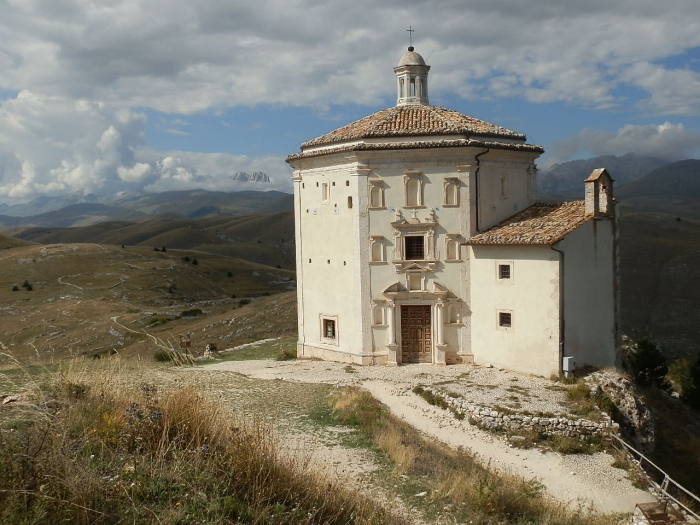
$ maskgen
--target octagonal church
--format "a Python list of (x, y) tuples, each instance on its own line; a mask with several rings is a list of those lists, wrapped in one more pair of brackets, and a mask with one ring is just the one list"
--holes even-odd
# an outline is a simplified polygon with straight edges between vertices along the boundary
[(614, 366), (619, 355), (616, 211), (611, 178), (604, 169), (594, 171), (585, 182), (585, 201), (550, 204), (536, 204), (536, 161), (544, 148), (528, 143), (523, 134), (450, 110), (428, 105), (428, 65), (411, 46), (395, 68), (398, 104), (302, 144), (301, 151), (286, 158), (293, 169), (298, 290), (298, 356), (370, 365), (477, 363), (548, 376), (572, 365)]

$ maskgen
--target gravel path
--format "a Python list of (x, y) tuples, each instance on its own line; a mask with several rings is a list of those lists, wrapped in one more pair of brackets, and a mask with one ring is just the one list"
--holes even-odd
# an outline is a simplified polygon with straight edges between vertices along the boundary
[(215, 363), (202, 368), (208, 371), (234, 371), (252, 378), (341, 385), (360, 385), (389, 407), (393, 413), (429, 436), (455, 447), (462, 446), (471, 450), (486, 463), (502, 470), (511, 472), (527, 478), (538, 478), (553, 496), (567, 503), (589, 507), (601, 512), (632, 512), (636, 503), (656, 501), (651, 494), (633, 487), (624, 471), (610, 466), (614, 458), (604, 453), (589, 455), (567, 455), (530, 449), (526, 450), (513, 448), (503, 439), (473, 426), (464, 420), (456, 420), (450, 413), (430, 405), (410, 390), (417, 384), (432, 385), (459, 393), (472, 402), (484, 405), (505, 405), (510, 402), (519, 404), (522, 410), (565, 413), (565, 393), (548, 380), (523, 374), (470, 365), (454, 365), (447, 367), (435, 367), (431, 365), (416, 365), (400, 367), (355, 367), (338, 363), (318, 361), (293, 361), (279, 362), (266, 360)]

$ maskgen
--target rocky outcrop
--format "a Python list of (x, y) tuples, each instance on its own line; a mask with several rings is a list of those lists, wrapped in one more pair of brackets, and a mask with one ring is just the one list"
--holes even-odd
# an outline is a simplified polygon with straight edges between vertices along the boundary
[(655, 421), (651, 412), (643, 403), (631, 381), (624, 376), (614, 371), (600, 371), (592, 374), (585, 379), (592, 387), (592, 397), (603, 391), (616, 406), (619, 412), (615, 418), (620, 425), (620, 430), (623, 438), (639, 451), (645, 454), (653, 452), (656, 442), (656, 428)]
[(603, 437), (609, 434), (611, 429), (616, 429), (618, 424), (607, 421), (598, 422), (581, 418), (555, 417), (549, 417), (511, 411), (507, 413), (488, 407), (473, 404), (463, 399), (447, 396), (438, 390), (428, 387), (424, 387), (425, 391), (431, 392), (433, 396), (439, 396), (449, 407), (453, 412), (465, 414), (471, 423), (490, 429), (527, 430), (533, 430), (546, 435), (559, 435), (573, 437)]
[(270, 181), (269, 176), (262, 172), (258, 172), (248, 173), (241, 171), (239, 171), (230, 177), (234, 180), (242, 182), (250, 182), (269, 183)]

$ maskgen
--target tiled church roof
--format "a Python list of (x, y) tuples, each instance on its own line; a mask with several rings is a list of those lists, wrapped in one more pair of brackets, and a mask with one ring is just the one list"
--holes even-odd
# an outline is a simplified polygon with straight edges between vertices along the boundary
[(486, 142), (482, 140), (466, 139), (460, 139), (456, 140), (421, 141), (413, 142), (360, 143), (343, 145), (341, 144), (336, 147), (302, 152), (290, 155), (285, 159), (288, 161), (310, 158), (352, 151), (389, 150), (412, 149), (443, 148), (454, 147), (487, 147), (492, 149), (496, 149), (520, 151), (527, 151), (541, 153), (544, 151), (542, 147), (533, 145), (518, 143)]
[(552, 204), (536, 204), (509, 218), (485, 232), (472, 237), (465, 243), (471, 245), (552, 245), (593, 217), (585, 214), (584, 201), (569, 202)]
[(502, 127), (471, 117), (462, 114), (456, 111), (434, 106), (422, 105), (402, 105), (385, 109), (302, 144), (302, 148), (330, 144), (350, 140), (369, 138), (436, 135), (456, 135), (497, 137), (525, 141), (527, 136)]

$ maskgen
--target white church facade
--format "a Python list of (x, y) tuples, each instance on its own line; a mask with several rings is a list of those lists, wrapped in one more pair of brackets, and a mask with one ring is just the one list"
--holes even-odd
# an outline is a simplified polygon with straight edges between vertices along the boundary
[(302, 144), (301, 152), (286, 158), (293, 168), (299, 327), (298, 356), (369, 365), (397, 365), (415, 363), (449, 364), (469, 362), (548, 376), (561, 373), (565, 357), (572, 357), (578, 366), (614, 366), (619, 354), (616, 208), (612, 196), (612, 181), (605, 170), (597, 170), (585, 181), (586, 201), (544, 205), (536, 203), (536, 160), (544, 150), (526, 142), (525, 135), (428, 103), (428, 67), (411, 46), (396, 68), (398, 104)]

